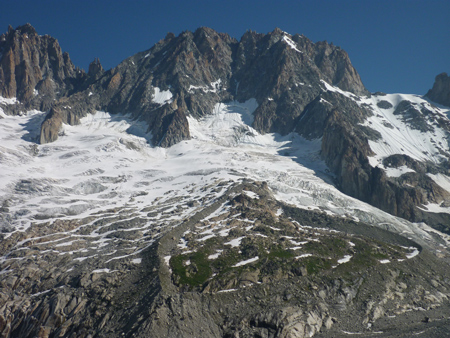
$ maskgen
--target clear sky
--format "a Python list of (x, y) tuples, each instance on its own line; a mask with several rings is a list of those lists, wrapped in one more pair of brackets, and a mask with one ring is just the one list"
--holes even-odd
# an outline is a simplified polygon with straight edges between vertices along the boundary
[(75, 65), (85, 69), (95, 57), (99, 57), (105, 69), (112, 68), (124, 59), (136, 53), (150, 48), (169, 32), (178, 34), (186, 30), (192, 31), (201, 26), (206, 26), (239, 39), (248, 29), (262, 33), (267, 33), (278, 27), (291, 34), (303, 34), (314, 42), (325, 40), (339, 46), (347, 51), (365, 86), (371, 91), (395, 92), (425, 94), (432, 85), (436, 75), (442, 72), (450, 73), (450, 0), (293, 0), (289, 1), (243, 0), (207, 0), (184, 1), (162, 0), (158, 1), (118, 0), (0, 0), (0, 32), (6, 32), (9, 23), (15, 28), (28, 22), (32, 24), (40, 35), (48, 34), (57, 38), (63, 50), (68, 52)]

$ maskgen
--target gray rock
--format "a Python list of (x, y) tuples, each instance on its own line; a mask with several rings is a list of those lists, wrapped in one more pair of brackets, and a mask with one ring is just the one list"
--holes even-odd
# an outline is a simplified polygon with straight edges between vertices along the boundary
[(437, 75), (435, 79), (435, 83), (434, 83), (432, 88), (427, 92), (426, 97), (435, 102), (446, 106), (450, 106), (450, 76), (447, 75), (447, 73), (442, 73)]

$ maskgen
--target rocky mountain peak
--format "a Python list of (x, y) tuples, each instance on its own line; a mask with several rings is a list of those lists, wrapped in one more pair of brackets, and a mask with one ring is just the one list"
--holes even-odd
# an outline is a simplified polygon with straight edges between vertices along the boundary
[(427, 92), (426, 97), (435, 102), (446, 106), (450, 106), (450, 76), (447, 75), (447, 73), (441, 73), (435, 77), (435, 82), (432, 88)]
[(95, 58), (94, 61), (91, 62), (89, 66), (88, 75), (89, 77), (93, 77), (97, 78), (98, 77), (104, 73), (104, 70), (100, 62), (99, 58)]
[(16, 31), (20, 34), (37, 35), (37, 33), (35, 29), (30, 23), (25, 23), (27, 24), (17, 27), (15, 31)]
[[(315, 99), (323, 90), (322, 80), (354, 94), (369, 94), (362, 83), (347, 54), (338, 47), (325, 42), (315, 43), (298, 34), (293, 36), (277, 28), (267, 34), (261, 34), (249, 30), (238, 40), (207, 27), (201, 27), (193, 32), (185, 31), (177, 36), (170, 33), (149, 50), (130, 57), (109, 72), (103, 72), (99, 61), (95, 60), (90, 66), (88, 78), (79, 94), (86, 99), (71, 101), (72, 110), (66, 112), (63, 116), (72, 116), (75, 110), (83, 112), (99, 109), (112, 112), (130, 112), (137, 118), (148, 121), (154, 144), (170, 146), (188, 136), (186, 124), (176, 135), (176, 128), (167, 133), (169, 126), (168, 121), (188, 123), (180, 118), (180, 110), (186, 115), (200, 117), (209, 114), (217, 103), (235, 100), (242, 102), (255, 98), (259, 104), (255, 112), (253, 126), (260, 132), (276, 132), (284, 135), (294, 130), (297, 122), (307, 105)], [(165, 93), (171, 100), (161, 101), (157, 100), (158, 93)], [(96, 101), (88, 96), (92, 91), (98, 94)], [(162, 140), (163, 135), (172, 135), (170, 140)], [(64, 112), (65, 103), (58, 108)], [(176, 111), (178, 118), (174, 119)]]
[(0, 95), (7, 98), (15, 97), (26, 107), (33, 107), (45, 110), (49, 109), (53, 100), (66, 94), (73, 89), (84, 73), (77, 72), (70, 58), (68, 53), (63, 53), (56, 39), (48, 35), (39, 36), (34, 28), (29, 23), (14, 29), (8, 28), (8, 32), (2, 35), (0, 42)]

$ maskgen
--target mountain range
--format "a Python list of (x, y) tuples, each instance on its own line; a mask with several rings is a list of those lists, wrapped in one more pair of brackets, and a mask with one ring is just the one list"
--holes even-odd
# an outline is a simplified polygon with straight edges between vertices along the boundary
[(0, 333), (6, 337), (342, 337), (358, 334), (367, 337), (445, 337), (450, 335), (450, 143), (450, 77), (442, 72), (426, 95), (369, 93), (345, 51), (338, 46), (276, 29), (265, 35), (248, 30), (239, 40), (205, 27), (175, 35), (171, 33), (148, 50), (132, 55), (113, 69), (105, 70), (97, 57), (86, 72), (74, 66), (68, 53), (63, 53), (55, 37), (39, 35), (29, 23), (0, 35), (0, 232)]

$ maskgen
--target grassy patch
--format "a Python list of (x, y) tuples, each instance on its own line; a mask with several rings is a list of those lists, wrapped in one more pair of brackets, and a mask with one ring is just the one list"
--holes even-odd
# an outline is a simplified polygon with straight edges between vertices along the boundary
[(308, 274), (315, 274), (321, 272), (321, 271), (330, 269), (332, 267), (331, 262), (332, 261), (323, 258), (317, 257), (313, 257), (313, 256), (305, 259), (303, 263), (307, 270)]
[[(187, 255), (178, 255), (171, 258), (170, 263), (175, 279), (178, 284), (187, 285), (194, 287), (203, 285), (212, 275), (212, 271), (205, 251), (199, 251), (186, 256)], [(190, 264), (186, 266), (186, 262), (189, 260)]]

